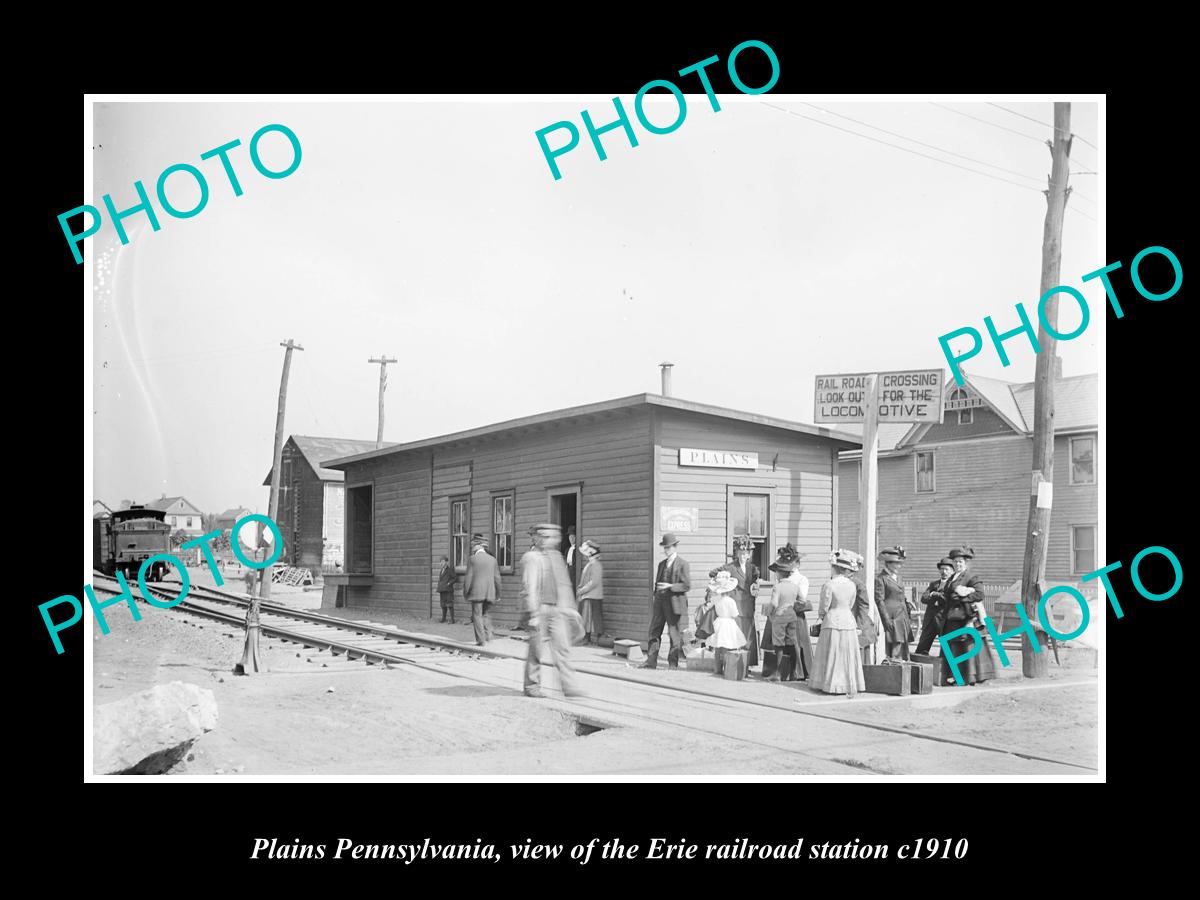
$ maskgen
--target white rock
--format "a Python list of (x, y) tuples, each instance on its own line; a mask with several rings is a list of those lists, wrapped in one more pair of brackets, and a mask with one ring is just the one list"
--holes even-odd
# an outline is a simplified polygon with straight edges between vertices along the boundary
[(94, 718), (94, 771), (98, 774), (159, 774), (169, 769), (186, 755), (197, 738), (216, 727), (218, 714), (213, 691), (176, 681), (124, 699), (96, 706)]

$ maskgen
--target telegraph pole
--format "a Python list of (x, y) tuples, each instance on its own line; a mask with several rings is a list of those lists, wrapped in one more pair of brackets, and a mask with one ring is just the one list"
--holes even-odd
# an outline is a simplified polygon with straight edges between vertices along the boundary
[[(1022, 636), (1022, 670), (1025, 678), (1047, 677), (1048, 667), (1045, 636), (1038, 623), (1037, 608), (1042, 595), (1041, 583), (1045, 575), (1053, 490), (1054, 410), (1054, 387), (1057, 341), (1049, 331), (1057, 333), (1058, 297), (1056, 292), (1046, 300), (1038, 334), (1040, 350), (1036, 356), (1031, 494), (1022, 582), (1022, 603), (1030, 621), (1038, 630), (1039, 653), (1026, 630)], [(1046, 194), (1048, 205), (1044, 226), (1041, 277), (1041, 297), (1060, 284), (1061, 238), (1068, 194), (1068, 166), (1071, 141), (1069, 103), (1055, 102), (1054, 107), (1054, 135), (1051, 145), (1052, 169)]]
[(397, 363), (398, 359), (382, 356), (378, 358), (372, 358), (368, 360), (369, 364), (380, 364), (380, 375), (378, 405), (378, 413), (377, 450), (383, 447), (384, 414), (384, 396), (386, 385), (386, 366), (390, 363)]
[[(286, 347), (279, 394), (274, 444), (272, 473), (269, 502), (269, 518), (279, 526), (279, 498), (281, 478), (281, 461), (284, 438), (284, 430), (286, 399), (291, 360), (293, 350), (304, 350), (302, 346), (295, 344), (290, 337), (285, 343), (281, 341), (280, 346)], [(269, 568), (263, 570), (260, 596), (266, 598), (270, 596), (271, 577)]]

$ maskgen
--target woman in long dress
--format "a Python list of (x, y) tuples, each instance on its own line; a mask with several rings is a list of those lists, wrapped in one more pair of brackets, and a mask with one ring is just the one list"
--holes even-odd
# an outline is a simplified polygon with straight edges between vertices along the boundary
[(771, 649), (777, 657), (775, 672), (767, 677), (767, 681), (796, 680), (807, 681), (812, 671), (813, 663), (808, 628), (804, 613), (811, 608), (807, 600), (809, 585), (808, 578), (799, 571), (800, 555), (790, 543), (778, 550), (778, 559), (768, 567), (782, 578), (774, 587), (771, 599), (766, 606), (767, 625), (764, 631), (763, 647)]
[(821, 628), (809, 685), (815, 689), (832, 694), (847, 694), (852, 698), (865, 687), (858, 636), (858, 630), (853, 611), (857, 590), (856, 583), (847, 577), (858, 569), (860, 555), (839, 548), (830, 557), (832, 577), (822, 588), (819, 609)]
[(579, 579), (577, 594), (585, 635), (585, 641), (590, 644), (598, 644), (603, 630), (603, 574), (599, 546), (590, 540), (585, 540), (579, 549), (586, 561)]
[(905, 549), (899, 545), (881, 551), (880, 556), (884, 569), (875, 577), (875, 597), (885, 640), (885, 651), (888, 658), (909, 660), (909, 643), (915, 639), (910, 619), (905, 589), (900, 579), (900, 568), (906, 560)]
[(738, 624), (739, 614), (738, 604), (729, 594), (737, 588), (737, 583), (731, 574), (720, 570), (708, 585), (709, 596), (713, 603), (713, 633), (705, 639), (705, 644), (716, 651), (716, 674), (723, 674), (725, 658), (730, 651), (738, 651), (747, 647), (748, 639)]
[[(991, 653), (990, 641), (982, 621), (985, 615), (983, 604), (985, 597), (980, 579), (968, 571), (975, 552), (971, 546), (963, 545), (951, 551), (948, 557), (954, 561), (956, 573), (944, 591), (948, 601), (943, 635), (965, 627), (975, 629), (980, 643), (978, 653), (957, 664), (964, 685), (973, 685), (997, 677)], [(972, 634), (966, 634), (951, 638), (948, 642), (955, 657), (960, 658), (971, 652), (976, 645)], [(952, 676), (949, 683), (958, 685)]]

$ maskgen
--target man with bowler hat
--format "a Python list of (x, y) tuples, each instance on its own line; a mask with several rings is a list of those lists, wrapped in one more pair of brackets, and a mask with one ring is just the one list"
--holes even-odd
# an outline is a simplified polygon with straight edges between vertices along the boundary
[(930, 582), (928, 587), (921, 597), (921, 601), (925, 606), (921, 635), (915, 652), (924, 655), (928, 655), (934, 640), (942, 633), (948, 601), (947, 592), (952, 586), (955, 574), (954, 560), (944, 556), (937, 565), (940, 577)]
[(688, 562), (677, 554), (678, 539), (672, 532), (663, 533), (660, 543), (666, 557), (658, 565), (654, 586), (647, 658), (640, 668), (656, 669), (663, 627), (667, 626), (670, 643), (668, 658), (669, 668), (677, 669), (682, 648), (682, 642), (679, 627), (680, 616), (687, 614), (687, 593), (690, 589), (690, 574)]
[(476, 643), (481, 646), (494, 639), (489, 613), (489, 607), (499, 600), (501, 589), (501, 578), (496, 559), (487, 551), (487, 542), (482, 534), (473, 534), (471, 552), (464, 581), (464, 598), (470, 603)]

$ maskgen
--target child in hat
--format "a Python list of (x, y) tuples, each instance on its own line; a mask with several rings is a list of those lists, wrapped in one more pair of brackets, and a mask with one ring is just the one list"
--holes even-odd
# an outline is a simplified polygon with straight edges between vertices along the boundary
[(708, 598), (712, 599), (714, 616), (713, 623), (713, 633), (705, 639), (705, 645), (716, 650), (717, 658), (717, 673), (722, 672), (724, 657), (728, 651), (741, 650), (747, 646), (747, 638), (738, 625), (738, 606), (729, 594), (737, 588), (737, 582), (731, 574), (725, 571), (720, 571), (708, 584)]

